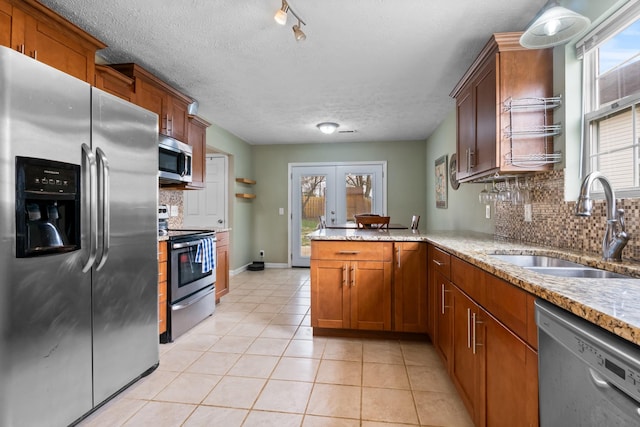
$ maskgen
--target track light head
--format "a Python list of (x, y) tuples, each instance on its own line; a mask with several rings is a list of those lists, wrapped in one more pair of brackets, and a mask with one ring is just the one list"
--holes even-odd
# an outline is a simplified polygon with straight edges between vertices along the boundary
[(280, 25), (286, 25), (287, 19), (287, 13), (289, 9), (289, 6), (286, 0), (282, 0), (282, 4), (281, 8), (277, 11), (274, 17), (274, 20)]
[(306, 38), (306, 34), (302, 31), (300, 27), (301, 26), (301, 22), (299, 19), (297, 24), (292, 27), (296, 41), (304, 41)]

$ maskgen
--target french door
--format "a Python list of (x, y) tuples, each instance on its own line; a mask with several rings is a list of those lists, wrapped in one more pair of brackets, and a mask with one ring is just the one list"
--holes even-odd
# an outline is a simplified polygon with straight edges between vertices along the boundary
[(291, 180), (290, 189), (291, 235), (291, 265), (297, 267), (308, 267), (310, 263), (310, 239), (306, 236), (317, 228), (322, 216), (328, 226), (355, 222), (354, 215), (361, 213), (376, 213), (382, 215), (386, 213), (386, 162), (359, 163), (307, 164), (290, 164)]

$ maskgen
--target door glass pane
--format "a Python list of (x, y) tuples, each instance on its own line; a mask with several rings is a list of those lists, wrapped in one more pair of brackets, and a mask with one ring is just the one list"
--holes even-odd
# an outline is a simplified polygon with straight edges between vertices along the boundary
[(301, 202), (300, 211), (301, 215), (300, 228), (300, 236), (301, 240), (300, 249), (300, 256), (306, 257), (310, 257), (311, 248), (310, 247), (310, 239), (306, 236), (318, 227), (320, 215), (326, 218), (326, 175), (303, 175), (300, 180)]
[(373, 174), (356, 174), (348, 173), (345, 174), (346, 196), (345, 204), (346, 208), (346, 215), (345, 215), (347, 222), (355, 222), (354, 215), (364, 213), (372, 213), (373, 189), (372, 190)]

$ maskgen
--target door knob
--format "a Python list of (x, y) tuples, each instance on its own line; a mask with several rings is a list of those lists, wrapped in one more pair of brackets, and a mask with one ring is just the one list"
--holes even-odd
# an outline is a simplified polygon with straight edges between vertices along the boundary
[(221, 219), (220, 218), (217, 222), (219, 223), (217, 224), (223, 224), (223, 220)]

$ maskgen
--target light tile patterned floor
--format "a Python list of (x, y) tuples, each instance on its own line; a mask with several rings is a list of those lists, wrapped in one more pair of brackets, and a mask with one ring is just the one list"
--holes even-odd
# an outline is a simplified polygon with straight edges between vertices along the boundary
[(309, 269), (268, 269), (261, 272), (245, 272), (231, 278), (231, 293), (223, 297), (214, 314), (173, 343), (160, 345), (160, 366), (155, 372), (135, 384), (81, 423), (80, 426), (227, 427), (241, 426), (366, 427), (415, 426), (473, 426), (431, 344), (420, 342), (313, 337), (309, 318), (310, 290)]

